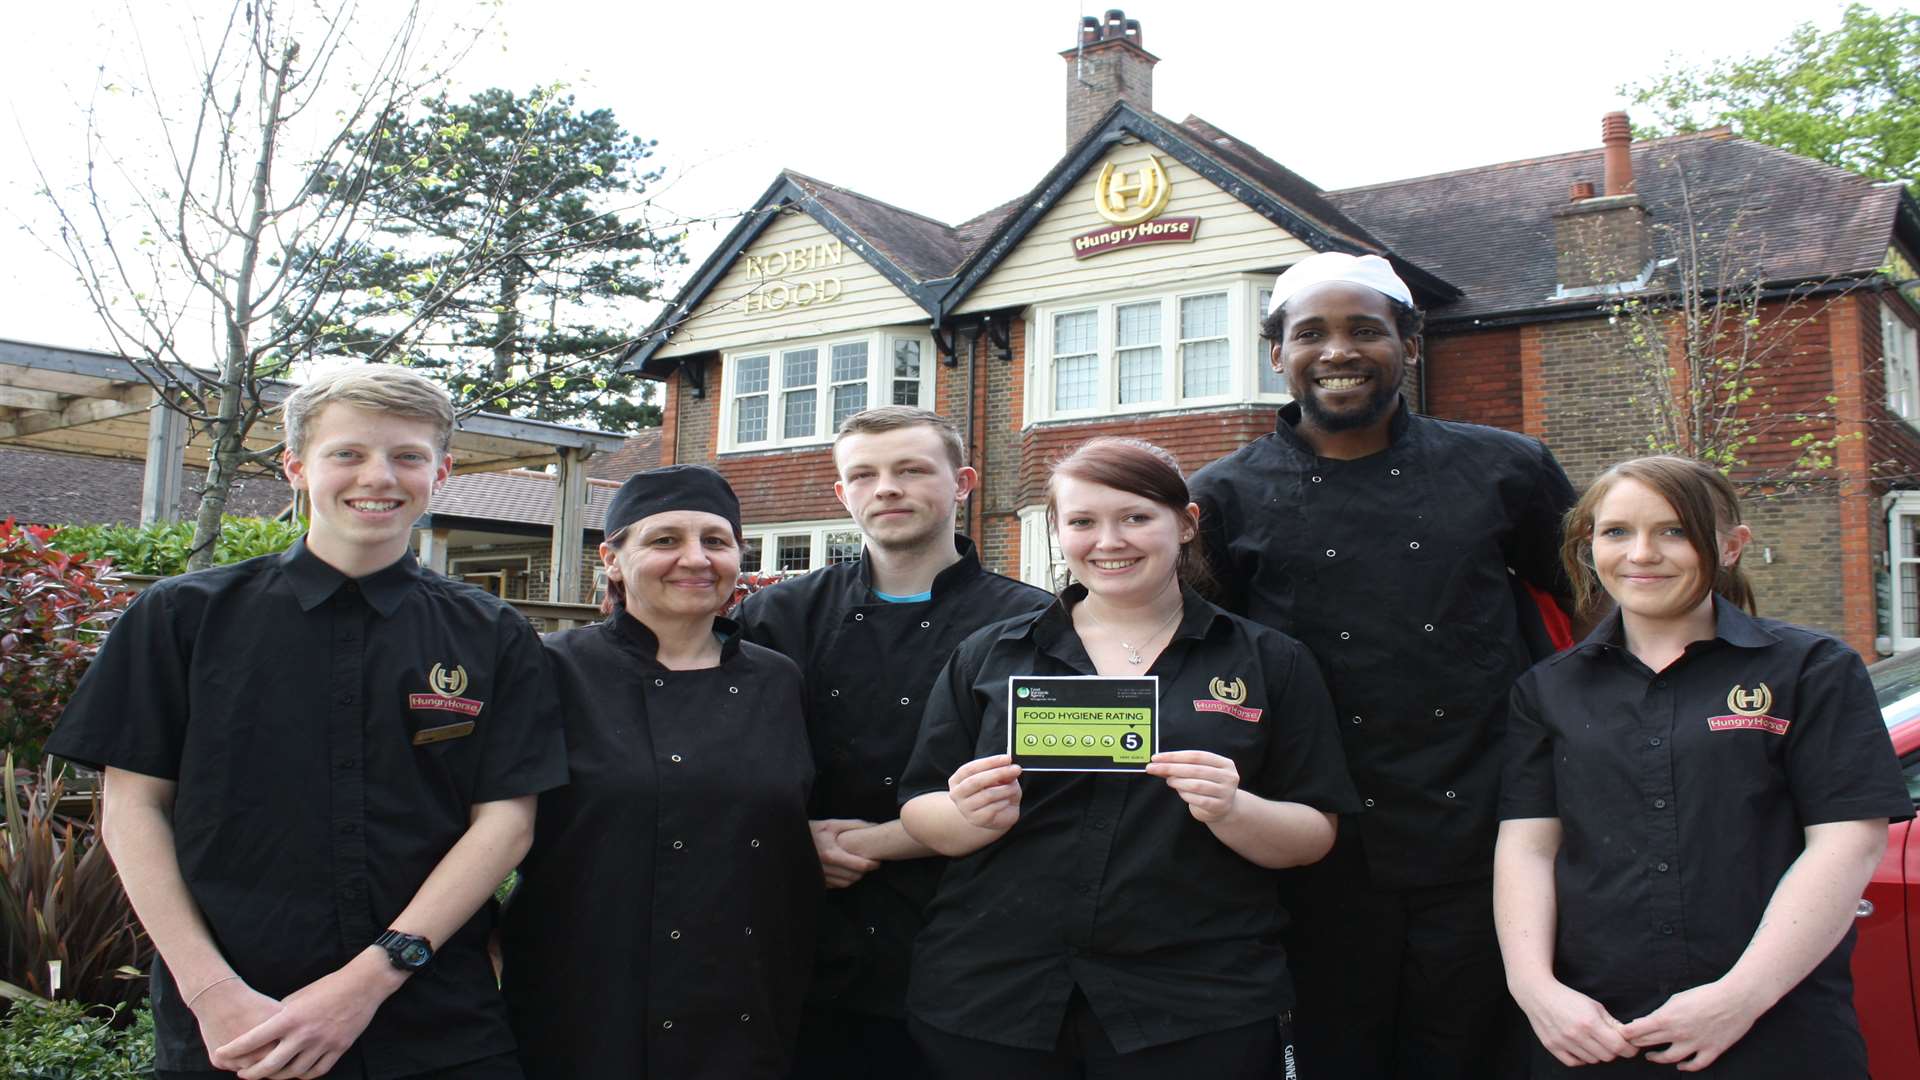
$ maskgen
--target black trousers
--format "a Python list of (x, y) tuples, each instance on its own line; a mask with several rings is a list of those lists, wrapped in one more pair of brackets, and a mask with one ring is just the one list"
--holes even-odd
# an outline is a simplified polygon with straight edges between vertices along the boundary
[(1335, 848), (1322, 862), (1287, 875), (1282, 897), (1292, 920), (1284, 941), (1300, 1004), (1293, 1012), (1300, 1069), (1309, 1076), (1359, 1080), (1518, 1080), (1526, 1076), (1530, 1033), (1523, 1015), (1508, 994), (1494, 927), (1490, 879), (1418, 889), (1384, 889), (1372, 885), (1357, 830), (1343, 821)]
[[(523, 1075), (515, 1054), (510, 1053), (465, 1063), (461, 1065), (411, 1076), (404, 1080), (522, 1080)], [(156, 1080), (214, 1080), (234, 1077), (234, 1073), (222, 1071), (155, 1071)], [(364, 1080), (367, 1074), (356, 1053), (344, 1065), (338, 1065), (325, 1076), (330, 1080)]]
[(838, 1009), (808, 1009), (804, 1013), (790, 1080), (902, 1080), (929, 1075), (929, 1069), (911, 1035), (905, 1019), (865, 1014)]
[(1051, 1052), (1012, 1047), (942, 1032), (910, 1017), (908, 1023), (930, 1066), (924, 1075), (941, 1080), (1256, 1080), (1295, 1080), (1304, 1075), (1294, 1067), (1290, 1032), (1278, 1018), (1122, 1054), (1114, 1049), (1083, 995), (1076, 989), (1069, 1004), (1059, 1040)]

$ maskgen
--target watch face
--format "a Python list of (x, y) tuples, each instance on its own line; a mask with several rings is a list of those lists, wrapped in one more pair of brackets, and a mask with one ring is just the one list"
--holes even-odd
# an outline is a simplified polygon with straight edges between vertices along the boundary
[(430, 948), (425, 944), (417, 941), (404, 944), (399, 951), (399, 960), (408, 967), (418, 968), (423, 966), (431, 959), (432, 953)]

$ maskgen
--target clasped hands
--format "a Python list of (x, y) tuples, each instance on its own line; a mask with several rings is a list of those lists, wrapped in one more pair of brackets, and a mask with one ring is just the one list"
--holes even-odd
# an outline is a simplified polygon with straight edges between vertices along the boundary
[(1570, 1067), (1632, 1057), (1644, 1050), (1648, 1061), (1674, 1065), (1683, 1073), (1704, 1070), (1749, 1031), (1757, 1015), (1738, 991), (1716, 980), (1675, 994), (1653, 1012), (1629, 1023), (1618, 1022), (1599, 1002), (1555, 980), (1548, 986), (1532, 991), (1521, 989), (1515, 994), (1542, 1045), (1561, 1063)]
[(324, 1076), (363, 1032), (377, 1009), (407, 977), (390, 964), (383, 950), (368, 948), (343, 967), (277, 1001), (236, 978), (208, 987), (192, 1005), (213, 1067), (238, 1073), (241, 1080), (280, 1080)]

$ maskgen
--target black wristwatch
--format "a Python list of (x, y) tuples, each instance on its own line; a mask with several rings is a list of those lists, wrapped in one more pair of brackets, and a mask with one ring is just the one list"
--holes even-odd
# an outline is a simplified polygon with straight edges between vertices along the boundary
[(375, 945), (385, 950), (394, 967), (405, 972), (416, 972), (425, 968), (431, 961), (434, 955), (433, 947), (426, 938), (408, 934), (389, 928), (375, 940)]

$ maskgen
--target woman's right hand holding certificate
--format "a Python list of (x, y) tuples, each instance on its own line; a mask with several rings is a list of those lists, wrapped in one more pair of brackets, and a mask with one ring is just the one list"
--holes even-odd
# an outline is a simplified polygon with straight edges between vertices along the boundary
[(976, 759), (966, 763), (953, 773), (949, 781), (949, 795), (963, 820), (976, 828), (1004, 833), (1017, 822), (1020, 811), (1021, 790), (1018, 780), (1021, 770), (1008, 755), (1003, 754)]

